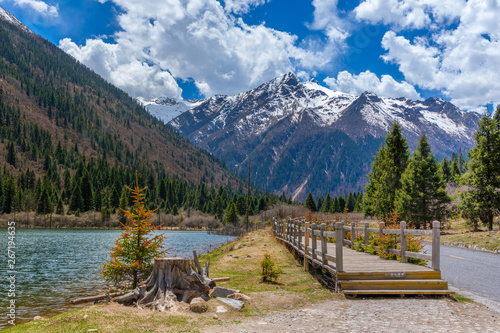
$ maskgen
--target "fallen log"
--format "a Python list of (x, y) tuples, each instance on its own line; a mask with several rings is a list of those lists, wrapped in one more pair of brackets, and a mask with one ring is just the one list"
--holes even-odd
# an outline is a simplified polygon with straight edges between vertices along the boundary
[(229, 281), (230, 279), (230, 277), (221, 277), (217, 278), (212, 278), (213, 283), (214, 282), (218, 282)]
[(159, 311), (174, 310), (177, 306), (177, 302), (184, 302), (189, 303), (193, 298), (200, 297), (208, 301), (209, 297), (208, 294), (211, 288), (215, 287), (215, 282), (208, 277), (209, 264), (207, 261), (202, 269), (195, 250), (194, 250), (194, 262), (187, 258), (174, 257), (168, 258), (156, 258), (154, 263), (153, 270), (149, 278), (137, 288), (114, 300), (121, 304), (128, 305), (135, 304), (140, 307), (144, 306)]
[(119, 296), (123, 295), (127, 293), (127, 291), (119, 291), (121, 292), (116, 292), (108, 294), (94, 296), (71, 299), (69, 302), (73, 304), (78, 304), (98, 301), (106, 299), (109, 297), (110, 299)]

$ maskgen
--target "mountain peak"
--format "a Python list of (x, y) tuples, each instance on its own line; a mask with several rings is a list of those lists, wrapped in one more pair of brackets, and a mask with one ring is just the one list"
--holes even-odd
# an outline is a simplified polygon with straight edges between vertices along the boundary
[(301, 83), (301, 82), (296, 76), (293, 72), (289, 72), (283, 76), (281, 82), (289, 86), (295, 86)]

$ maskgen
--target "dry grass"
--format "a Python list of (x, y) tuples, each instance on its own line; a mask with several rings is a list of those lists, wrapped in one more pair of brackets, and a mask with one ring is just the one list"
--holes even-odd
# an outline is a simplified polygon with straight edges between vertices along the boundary
[(488, 231), (485, 227), (480, 231), (475, 232), (471, 231), (469, 227), (462, 218), (446, 221), (445, 228), (441, 234), (441, 242), (446, 242), (463, 243), (469, 245), (477, 245), (493, 251), (496, 250), (500, 250), (500, 227), (498, 223), (494, 223), (492, 232)]
[[(220, 325), (238, 322), (249, 316), (261, 316), (276, 310), (293, 309), (317, 301), (332, 298), (332, 293), (324, 288), (309, 274), (303, 271), (294, 258), (283, 245), (276, 242), (272, 237), (269, 229), (262, 229), (250, 233), (200, 258), (201, 262), (211, 259), (210, 272), (212, 277), (230, 276), (231, 281), (219, 283), (219, 286), (237, 289), (252, 298), (252, 302), (246, 302), (245, 308), (239, 312), (230, 308), (227, 313), (217, 313), (218, 319), (214, 319), (217, 307), (223, 305), (214, 299), (208, 301), (209, 309), (205, 314), (194, 314), (188, 310), (188, 306), (184, 304), (174, 313), (167, 312), (161, 313), (113, 304), (100, 304), (54, 316), (43, 320), (34, 321), (11, 328), (6, 332), (86, 332), (90, 329), (95, 329), (99, 332), (128, 332), (151, 331), (186, 332), (197, 332), (210, 325)], [(277, 266), (283, 268), (283, 273), (276, 284), (261, 283), (260, 262), (266, 253), (270, 253)]]

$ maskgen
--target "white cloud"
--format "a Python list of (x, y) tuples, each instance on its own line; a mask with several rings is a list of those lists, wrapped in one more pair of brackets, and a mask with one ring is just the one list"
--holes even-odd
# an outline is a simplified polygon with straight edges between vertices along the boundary
[(357, 20), (366, 20), (373, 24), (381, 23), (393, 26), (398, 29), (405, 28), (414, 28), (418, 29), (427, 28), (435, 29), (437, 25), (446, 22), (450, 22), (460, 17), (462, 9), (466, 4), (466, 0), (366, 0), (353, 10)]
[(21, 7), (28, 7), (40, 14), (44, 16), (51, 17), (57, 17), (58, 15), (58, 8), (54, 6), (49, 5), (46, 3), (42, 1), (38, 0), (13, 0), (13, 2), (17, 5)]
[(264, 4), (270, 1), (271, 0), (225, 0), (224, 3), (224, 7), (227, 12), (232, 12), (236, 14), (241, 14), (249, 12), (251, 8), (253, 8)]
[[(114, 45), (101, 39), (88, 39), (85, 45), (77, 45), (70, 40), (60, 40), (60, 47), (113, 83), (133, 95), (141, 94), (144, 98), (152, 98), (161, 95), (180, 94), (180, 89), (172, 82), (172, 76), (179, 79), (193, 78), (197, 87), (204, 95), (221, 94), (234, 94), (254, 87), (289, 71), (312, 71), (329, 66), (339, 52), (337, 41), (342, 40), (342, 36), (336, 36), (330, 25), (316, 19), (314, 25), (315, 29), (322, 29), (327, 37), (327, 41), (299, 41), (296, 35), (268, 28), (264, 25), (250, 25), (228, 12), (228, 5), (232, 12), (240, 12), (264, 3), (264, 0), (238, 0), (226, 2), (226, 9), (217, 0), (151, 0), (147, 1), (125, 0), (111, 0), (123, 10), (117, 18), (121, 30), (114, 35)], [(150, 78), (154, 81), (146, 87), (133, 86), (127, 82), (147, 82)], [(134, 68), (134, 78), (120, 79), (129, 68)], [(147, 69), (141, 73), (140, 68)], [(162, 89), (169, 90), (158, 93)], [(162, 75), (167, 71), (168, 75)]]
[(337, 78), (327, 77), (324, 81), (331, 89), (351, 94), (360, 94), (366, 91), (372, 92), (380, 96), (397, 98), (400, 97), (405, 97), (416, 100), (417, 99), (422, 99), (418, 93), (412, 85), (404, 81), (402, 82), (397, 82), (391, 75), (382, 75), (380, 79), (376, 75), (368, 70), (357, 75), (354, 75), (346, 71), (339, 72)]
[(391, 31), (387, 32), (382, 41), (382, 45), (388, 52), (382, 57), (385, 61), (395, 63), (403, 74), (408, 82), (423, 88), (440, 90), (455, 104), (463, 109), (474, 109), (489, 102), (500, 103), (500, 27), (500, 5), (498, 1), (492, 0), (470, 0), (465, 5), (460, 15), (460, 21), (457, 27), (453, 29), (441, 28), (432, 35), (414, 38), (412, 41)]

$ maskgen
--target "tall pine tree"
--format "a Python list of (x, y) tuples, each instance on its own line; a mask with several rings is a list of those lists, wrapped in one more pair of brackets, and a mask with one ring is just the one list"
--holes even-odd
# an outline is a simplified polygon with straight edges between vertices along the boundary
[(467, 185), (471, 186), (471, 190), (461, 193), (461, 203), (459, 206), (465, 219), (477, 230), (477, 222), (479, 221), (488, 226), (488, 230), (492, 230), (493, 224), (494, 210), (500, 206), (500, 125), (497, 119), (500, 119), (500, 108), (496, 112), (492, 119), (488, 115), (484, 115), (479, 122), (479, 127), (475, 135), (475, 146), (468, 151), (468, 155), (469, 161), (468, 165), (469, 173), (465, 174), (462, 181)]
[(401, 187), (396, 194), (396, 199), (398, 206), (398, 211), (402, 213), (402, 217), (408, 221), (410, 221), (419, 229), (422, 225), (424, 229), (434, 220), (440, 220), (444, 217), (446, 209), (446, 204), (451, 201), (445, 189), (446, 184), (440, 171), (439, 164), (431, 151), (431, 147), (424, 132), (420, 137), (417, 148), (410, 159), (406, 169), (401, 178)]
[(402, 126), (396, 121), (386, 136), (385, 142), (378, 152), (372, 165), (372, 169), (368, 175), (369, 181), (366, 186), (366, 193), (363, 197), (363, 208), (365, 215), (383, 217), (388, 217), (395, 209), (395, 201), (396, 191), (401, 187), (400, 178), (406, 168), (409, 156), (409, 150), (406, 139), (402, 134)]

